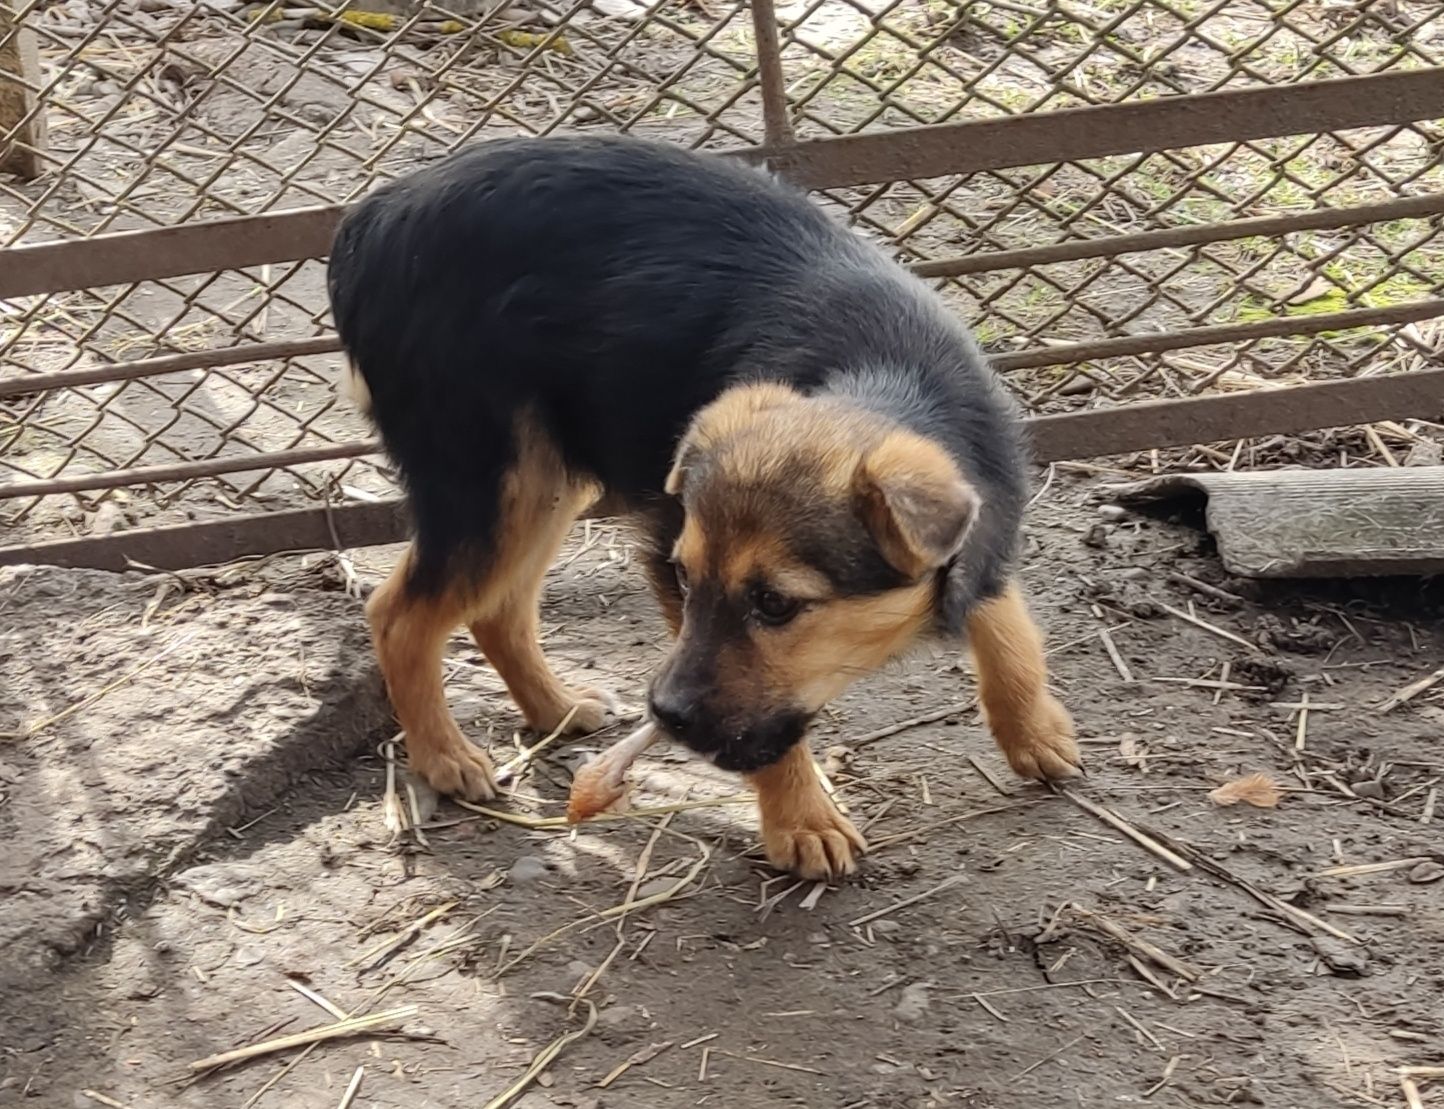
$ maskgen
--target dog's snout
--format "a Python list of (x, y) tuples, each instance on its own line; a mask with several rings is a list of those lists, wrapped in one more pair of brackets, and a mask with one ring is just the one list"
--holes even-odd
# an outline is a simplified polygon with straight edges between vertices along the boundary
[(650, 697), (650, 708), (653, 717), (663, 729), (679, 740), (685, 738), (692, 730), (697, 719), (697, 698), (686, 689), (664, 682), (652, 690)]

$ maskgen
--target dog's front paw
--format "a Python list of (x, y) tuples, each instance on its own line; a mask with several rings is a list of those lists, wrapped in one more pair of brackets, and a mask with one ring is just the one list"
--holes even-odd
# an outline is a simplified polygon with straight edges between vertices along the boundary
[(851, 822), (828, 800), (799, 811), (773, 816), (770, 820), (764, 815), (762, 833), (767, 858), (774, 867), (789, 871), (806, 880), (832, 881), (855, 872), (858, 858), (867, 848), (864, 838)]
[(998, 743), (1013, 770), (1022, 777), (1047, 781), (1078, 777), (1082, 772), (1081, 757), (1071, 716), (1059, 701), (1050, 694), (1044, 693), (1027, 715), (997, 730)]
[(456, 797), (474, 803), (493, 799), (497, 794), (493, 763), (484, 751), (470, 743), (458, 734), (452, 742), (438, 745), (414, 744), (407, 738), (409, 768), (440, 794)]

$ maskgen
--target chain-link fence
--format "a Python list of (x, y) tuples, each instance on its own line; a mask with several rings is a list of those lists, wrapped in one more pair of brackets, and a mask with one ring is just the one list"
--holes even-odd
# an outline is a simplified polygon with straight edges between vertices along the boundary
[[(0, 149), (24, 176), (0, 174), (0, 248), (344, 202), (464, 143), (502, 134), (623, 130), (708, 149), (753, 146), (788, 131), (803, 140), (1444, 65), (1444, 9), (1430, 0), (986, 0), (797, 0), (774, 12), (785, 118), (765, 119), (752, 10), (740, 0), (458, 0), (453, 8), (428, 2), (244, 3), (225, 0), (0, 0), (0, 79), (24, 94), (0, 102)], [(1441, 204), (1348, 224), (1028, 262), (1036, 248), (1444, 194), (1444, 125), (1430, 121), (1204, 145), (820, 191), (824, 201), (940, 283), (990, 351), (1008, 358), (1056, 345), (1274, 319), (1381, 309), (1439, 297), (1444, 279)], [(335, 394), (337, 356), (328, 353), (250, 360), (25, 392), (24, 381), (117, 363), (328, 335), (322, 264), (315, 259), (0, 300), (0, 481), (15, 489), (106, 472), (300, 451), (315, 461), (78, 493), (8, 496), (0, 512), (28, 534), (66, 534), (208, 517), (238, 509), (384, 497), (393, 490), (376, 458), (332, 458), (367, 432)], [(1434, 318), (1012, 369), (1009, 381), (1037, 412), (1421, 368), (1441, 349), (1438, 319)], [(1435, 430), (1419, 422), (1377, 424), (1328, 444), (1345, 464), (1386, 463)], [(1174, 461), (1188, 466), (1269, 462), (1291, 444), (1202, 444)], [(1018, 264), (978, 271), (967, 260), (1018, 252)]]

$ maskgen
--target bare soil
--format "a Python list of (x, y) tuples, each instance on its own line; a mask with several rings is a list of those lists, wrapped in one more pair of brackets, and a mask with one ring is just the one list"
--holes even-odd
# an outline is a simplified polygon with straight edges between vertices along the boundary
[[(1220, 578), (1203, 539), (1186, 524), (1101, 514), (1087, 487), (1059, 477), (1033, 511), (1026, 579), (1050, 638), (1055, 681), (1085, 736), (1089, 777), (1076, 793), (1188, 851), (1194, 869), (1181, 871), (1065, 798), (1012, 778), (969, 707), (972, 683), (959, 650), (940, 644), (860, 685), (820, 725), (814, 746), (874, 848), (856, 882), (822, 891), (775, 874), (758, 858), (751, 806), (720, 804), (569, 829), (525, 827), (445, 803), (395, 838), (383, 820), (390, 724), (371, 663), (359, 602), (343, 590), (345, 565), (330, 555), (158, 578), (25, 568), (0, 577), (0, 905), (0, 1105), (336, 1107), (358, 1066), (365, 1072), (355, 1107), (489, 1105), (557, 1037), (586, 1028), (521, 1096), (520, 1106), (1096, 1107), (1122, 1105), (1404, 1106), (1395, 1067), (1444, 1063), (1444, 846), (1435, 798), (1443, 774), (1441, 685), (1383, 715), (1381, 701), (1444, 663), (1437, 583), (1270, 589)], [(665, 639), (621, 531), (597, 525), (579, 535), (552, 580), (544, 621), (548, 650), (564, 672), (595, 671), (635, 705)], [(193, 1075), (193, 1060), (333, 1021), (295, 982), (349, 1013), (417, 1006), (388, 1030)], [(449, 689), (471, 736), (507, 749), (519, 718), (472, 647), (457, 639)], [(671, 750), (638, 763), (634, 811), (735, 794), (735, 783)], [(572, 769), (608, 736), (548, 750), (496, 810), (506, 817), (559, 815)], [(1217, 807), (1208, 791), (1257, 771), (1286, 789), (1278, 808)], [(1220, 602), (1167, 576), (1180, 571), (1241, 596)], [(1359, 877), (1329, 877), (1330, 866), (1418, 860)], [(373, 581), (395, 552), (358, 555), (360, 578)], [(1166, 612), (1195, 604), (1195, 617), (1244, 641), (1225, 638)], [(648, 906), (602, 918), (633, 890)], [(1099, 636), (1106, 627), (1128, 680)]]

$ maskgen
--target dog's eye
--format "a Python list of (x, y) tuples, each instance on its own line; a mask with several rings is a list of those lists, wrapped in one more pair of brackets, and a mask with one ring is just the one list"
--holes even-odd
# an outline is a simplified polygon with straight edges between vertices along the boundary
[(799, 601), (771, 590), (762, 589), (755, 592), (752, 599), (754, 612), (765, 623), (776, 625), (785, 624), (797, 614), (801, 606)]
[(689, 590), (689, 582), (687, 573), (685, 567), (679, 562), (673, 563), (677, 583), (680, 590), (685, 596)]

